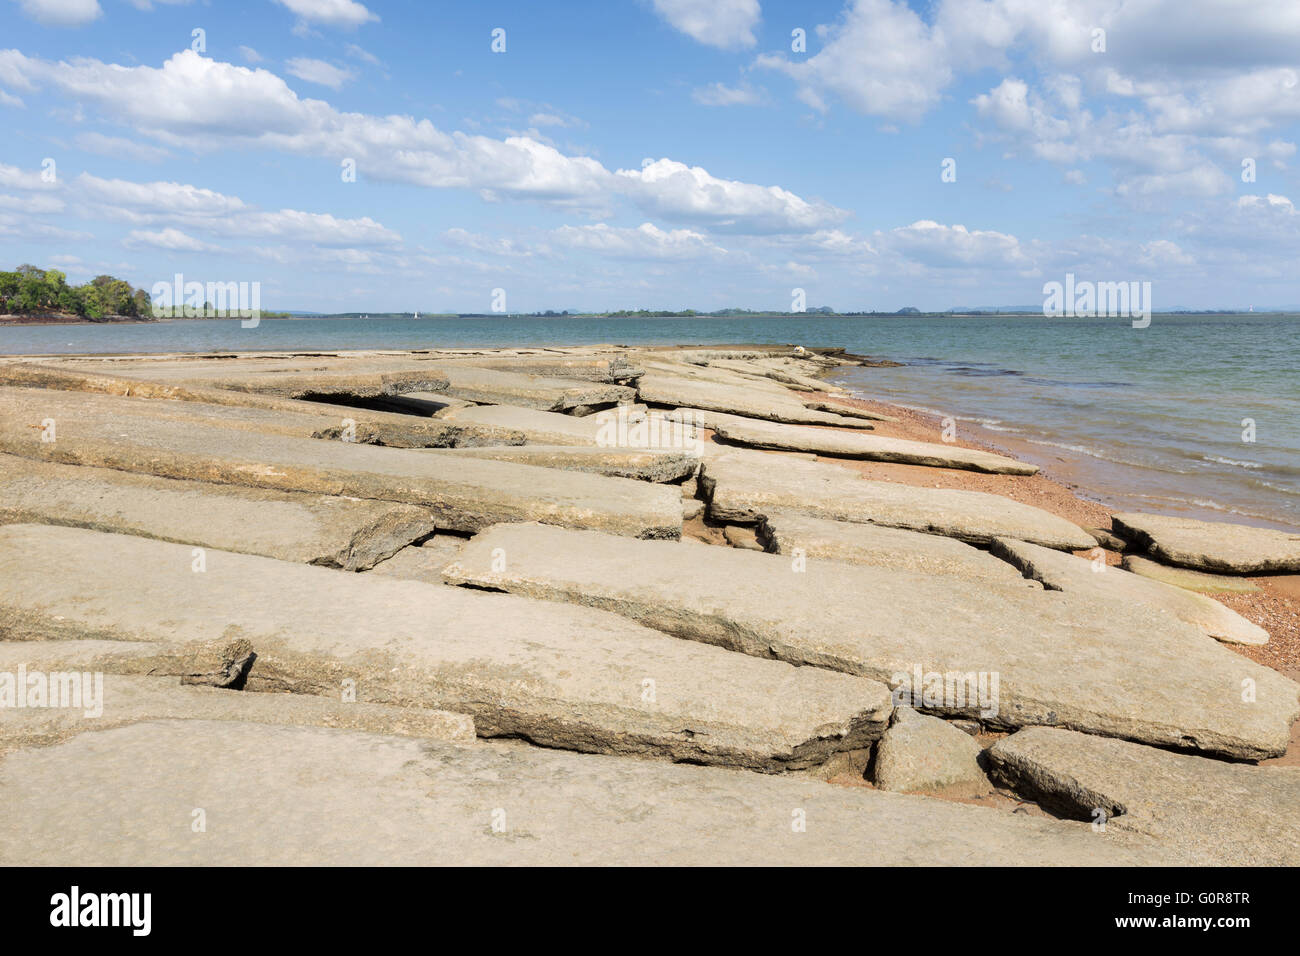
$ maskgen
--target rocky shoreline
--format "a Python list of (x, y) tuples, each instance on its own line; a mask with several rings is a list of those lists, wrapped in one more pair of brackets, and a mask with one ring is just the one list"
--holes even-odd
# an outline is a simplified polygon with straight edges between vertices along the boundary
[[(875, 362), (839, 350), (759, 345), (666, 348), (584, 347), (0, 359), (0, 781), (22, 826), (0, 834), (0, 861), (110, 863), (517, 863), (1280, 864), (1300, 863), (1300, 587), (1300, 538), (1253, 527), (1111, 512), (1011, 456), (909, 410), (852, 397), (827, 379), (838, 369)], [(190, 803), (213, 819), (239, 817), (238, 832), (190, 840)], [(302, 832), (302, 816), (328, 821), (328, 833)], [(56, 787), (74, 771), (86, 787)]]

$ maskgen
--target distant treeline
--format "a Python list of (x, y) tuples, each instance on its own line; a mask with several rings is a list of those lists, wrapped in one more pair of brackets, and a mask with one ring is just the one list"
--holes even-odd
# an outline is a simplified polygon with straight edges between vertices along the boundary
[(55, 269), (43, 269), (25, 263), (12, 272), (0, 272), (0, 314), (21, 315), (61, 314), (95, 320), (117, 316), (131, 318), (152, 318), (151, 297), (145, 290), (133, 288), (127, 281), (101, 274), (82, 286), (69, 286), (66, 280), (66, 274)]

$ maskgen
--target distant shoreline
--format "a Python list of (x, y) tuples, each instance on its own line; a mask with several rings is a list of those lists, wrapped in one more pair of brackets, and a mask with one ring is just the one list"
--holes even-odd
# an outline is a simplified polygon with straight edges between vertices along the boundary
[[(411, 313), (291, 315), (277, 314), (262, 315), (258, 320), (268, 322), (325, 320), (334, 321), (397, 321), (532, 320), (540, 322), (580, 319), (606, 319), (617, 322), (630, 322), (648, 318), (710, 321), (764, 319), (796, 316), (831, 319), (901, 319), (942, 318), (1035, 319), (1044, 317), (1041, 312), (853, 312), (849, 313), (819, 312), (794, 313), (773, 311), (732, 314), (695, 313), (689, 314), (621, 315), (592, 313), (573, 313), (553, 315), (530, 313), (500, 313), (426, 314), (417, 318)], [(116, 316), (95, 320), (77, 316), (48, 316), (0, 315), (0, 327), (80, 326), (162, 324), (177, 322), (232, 321), (239, 317), (215, 317), (211, 316), (148, 318)], [(1201, 311), (1180, 310), (1167, 312), (1151, 312), (1152, 317), (1236, 317), (1263, 316), (1300, 318), (1300, 312), (1283, 310), (1237, 311)], [(1105, 316), (1081, 316), (1077, 317), (1051, 317), (1067, 323), (1073, 318), (1092, 318)]]

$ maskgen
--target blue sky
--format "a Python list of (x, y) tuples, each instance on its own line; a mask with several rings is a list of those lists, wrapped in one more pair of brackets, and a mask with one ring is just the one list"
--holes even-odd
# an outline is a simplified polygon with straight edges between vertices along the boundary
[[(360, 3), (355, 0), (250, 0), (215, 4), (134, 0), (0, 0), (0, 263), (57, 266), (76, 282), (107, 271), (146, 288), (179, 272), (199, 281), (260, 281), (265, 309), (489, 311), (494, 289), (505, 289), (507, 310), (695, 307), (789, 308), (793, 288), (805, 289), (808, 304), (850, 309), (1036, 304), (1049, 280), (1152, 281), (1155, 308), (1300, 304), (1300, 179), (1295, 152), (1300, 126), (1300, 4), (1292, 0), (963, 0), (776, 3), (769, 0), (610, 0), (562, 3)], [(793, 30), (805, 31), (806, 50), (793, 50)], [(504, 30), (505, 52), (491, 49), (496, 28)], [(947, 158), (955, 161), (955, 181), (941, 179)]]

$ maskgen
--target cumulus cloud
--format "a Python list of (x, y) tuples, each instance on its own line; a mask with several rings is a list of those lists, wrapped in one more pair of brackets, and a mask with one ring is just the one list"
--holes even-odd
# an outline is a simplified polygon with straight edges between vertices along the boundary
[(309, 242), (321, 246), (362, 246), (391, 247), (401, 244), (401, 236), (370, 217), (350, 218), (290, 209), (260, 210), (239, 198), (189, 184), (163, 181), (145, 182), (100, 178), (84, 172), (66, 183), (44, 183), (38, 173), (0, 164), (0, 187), (31, 191), (38, 194), (21, 205), (7, 204), (11, 208), (31, 214), (62, 211), (65, 201), (75, 206), (79, 217), (120, 222), (139, 227), (161, 227), (131, 233), (138, 242), (146, 242), (145, 236), (197, 235)]
[(1018, 271), (1029, 271), (1035, 268), (1033, 260), (1028, 256), (1015, 236), (991, 230), (970, 230), (963, 225), (946, 225), (930, 220), (921, 220), (907, 226), (876, 234), (878, 242), (888, 248), (922, 264), (939, 268), (975, 266), (986, 269), (1014, 269)]
[[(1223, 137), (1256, 137), (1247, 155), (1259, 155), (1267, 130), (1300, 120), (1300, 5), (1290, 0), (1263, 0), (1243, 5), (1211, 0), (938, 0), (922, 14), (903, 0), (851, 0), (838, 22), (817, 28), (825, 44), (812, 55), (766, 54), (755, 60), (758, 67), (781, 71), (795, 80), (798, 98), (824, 112), (837, 100), (855, 112), (914, 123), (938, 107), (959, 77), (993, 68), (1010, 75), (974, 102), (979, 116), (1003, 135), (1012, 132), (1040, 158), (1069, 163), (1072, 151), (1103, 159), (1118, 167), (1128, 196), (1177, 191), (1200, 197), (1222, 191), (1223, 183), (1205, 158)], [(1147, 145), (1163, 156), (1176, 149), (1190, 155), (1172, 166), (1135, 173), (1122, 167), (1143, 167), (1140, 150)], [(1130, 161), (1106, 148), (1105, 136), (1120, 130)], [(1105, 109), (1088, 111), (1087, 98), (1107, 98)], [(1079, 134), (1090, 125), (1088, 141)]]
[(847, 212), (822, 201), (808, 201), (778, 186), (763, 186), (715, 177), (700, 167), (691, 167), (667, 158), (656, 160), (646, 159), (639, 170), (617, 170), (624, 188), (638, 204), (659, 215), (674, 219), (701, 223), (716, 229), (759, 232), (810, 231), (847, 219)]
[(760, 55), (756, 63), (761, 67), (779, 70), (792, 77), (798, 85), (800, 98), (818, 110), (828, 109), (827, 95), (838, 96), (853, 109), (862, 113), (896, 119), (915, 120), (938, 103), (941, 92), (951, 81), (953, 75), (944, 41), (908, 4), (889, 0), (855, 0), (845, 11), (843, 22), (828, 31), (829, 39), (819, 52), (805, 59), (775, 54)]
[(704, 44), (727, 50), (753, 47), (757, 41), (754, 33), (761, 16), (758, 0), (653, 0), (655, 12), (675, 29)]
[[(1141, 114), (1106, 113), (1098, 117), (1085, 109), (1069, 109), (1073, 97), (1056, 95), (1053, 101), (1033, 90), (1019, 77), (1007, 77), (993, 89), (972, 99), (977, 115), (989, 123), (988, 134), (1029, 150), (1040, 159), (1067, 166), (1098, 159), (1110, 163), (1115, 173), (1117, 195), (1133, 199), (1169, 194), (1213, 197), (1230, 189), (1230, 179), (1201, 149), (1209, 144), (1189, 134), (1162, 131)], [(1067, 182), (1082, 182), (1082, 174), (1075, 170), (1066, 173)]]
[(821, 201), (809, 201), (785, 189), (717, 178), (704, 169), (665, 159), (646, 163), (642, 169), (610, 171), (592, 157), (570, 156), (530, 136), (491, 137), (439, 130), (429, 121), (398, 115), (380, 116), (336, 110), (323, 100), (301, 98), (275, 73), (216, 61), (185, 49), (158, 67), (120, 67), (89, 59), (55, 63), (0, 50), (0, 81), (9, 72), (28, 84), (46, 83), (155, 139), (181, 149), (199, 144), (238, 147), (251, 145), (303, 155), (355, 159), (368, 179), (440, 188), (472, 188), (488, 199), (521, 198), (596, 209), (622, 197), (657, 217), (704, 224), (735, 231), (808, 231), (841, 221), (848, 213)]

